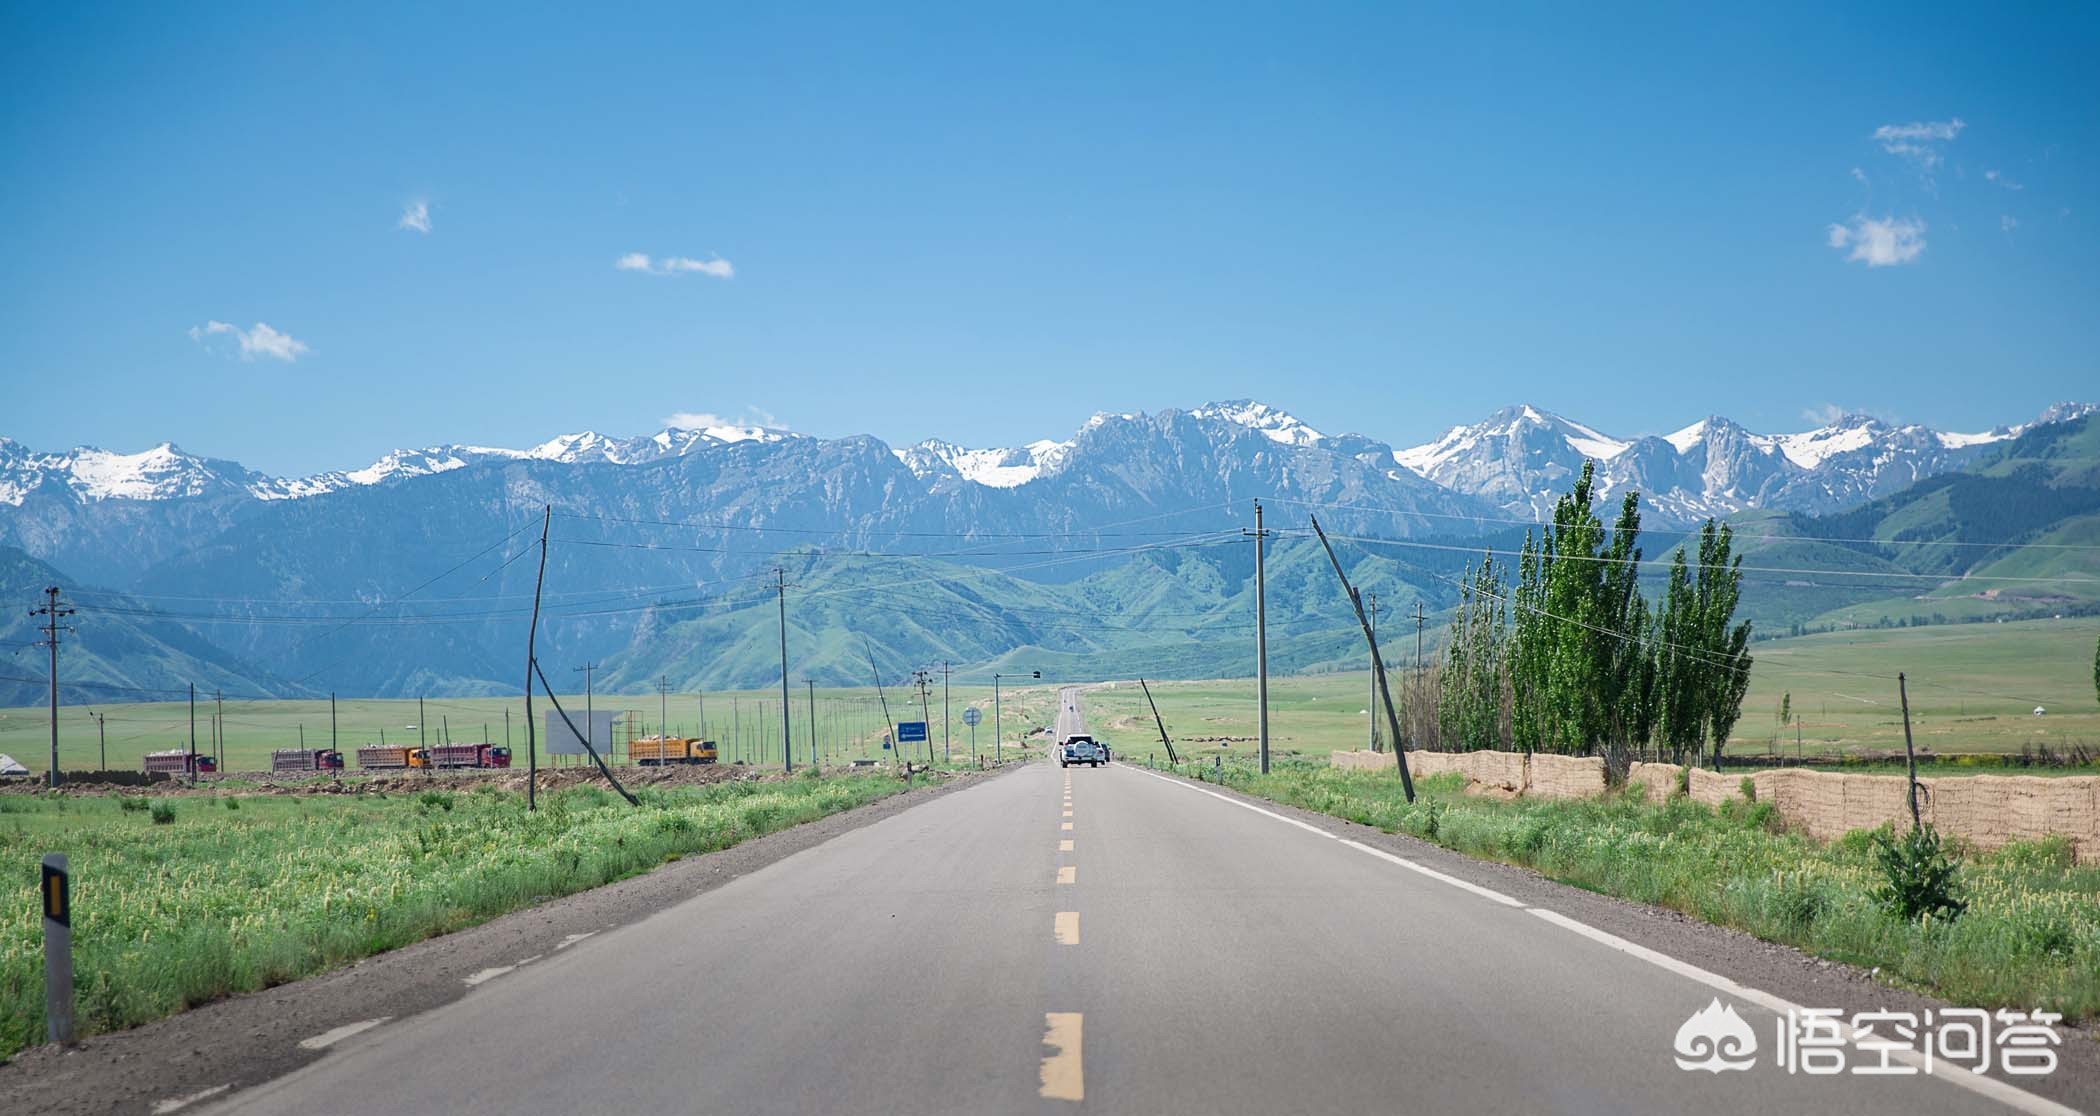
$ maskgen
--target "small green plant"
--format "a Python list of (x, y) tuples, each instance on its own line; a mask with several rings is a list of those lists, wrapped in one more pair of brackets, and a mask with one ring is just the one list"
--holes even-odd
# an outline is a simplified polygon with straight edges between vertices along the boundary
[(176, 815), (174, 804), (166, 798), (153, 800), (150, 807), (150, 814), (152, 822), (157, 825), (171, 824), (175, 821)]
[(239, 798), (229, 796), (221, 800), (228, 811), (236, 811), (241, 808)]
[(449, 812), (454, 808), (454, 796), (450, 792), (435, 790), (426, 790), (418, 793), (415, 799), (418, 804), (426, 809), (438, 809)]
[(1746, 776), (1739, 782), (1739, 792), (1746, 801), (1757, 802), (1757, 786), (1751, 777)]
[(146, 810), (149, 804), (145, 796), (121, 794), (116, 796), (117, 802), (121, 812), (141, 812)]
[(1947, 853), (1934, 827), (1921, 824), (1900, 838), (1894, 838), (1886, 828), (1874, 834), (1875, 863), (1884, 881), (1874, 889), (1874, 898), (1891, 917), (1907, 922), (1926, 917), (1942, 917), (1951, 921), (1968, 908), (1960, 893), (1957, 862)]

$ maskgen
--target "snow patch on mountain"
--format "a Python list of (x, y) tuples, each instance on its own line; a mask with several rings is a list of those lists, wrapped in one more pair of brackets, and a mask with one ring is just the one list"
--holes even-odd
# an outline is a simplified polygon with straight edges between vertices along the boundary
[(1194, 418), (1218, 420), (1249, 428), (1280, 444), (1295, 446), (1311, 446), (1324, 441), (1327, 436), (1287, 413), (1255, 400), (1241, 399), (1207, 404), (1187, 412)]

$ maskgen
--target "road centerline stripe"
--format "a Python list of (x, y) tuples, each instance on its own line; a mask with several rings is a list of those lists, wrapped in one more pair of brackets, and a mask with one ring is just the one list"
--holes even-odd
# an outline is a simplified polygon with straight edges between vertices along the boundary
[(1064, 852), (1069, 852), (1074, 851), (1074, 841), (1069, 839), (1060, 841), (1059, 851)]
[(1076, 866), (1067, 866), (1058, 867), (1056, 883), (1065, 885), (1076, 884)]
[(1055, 914), (1053, 926), (1054, 937), (1058, 944), (1067, 945), (1078, 945), (1080, 940), (1079, 913), (1075, 911), (1060, 911)]
[(1083, 1014), (1075, 1012), (1052, 1012), (1045, 1014), (1045, 1031), (1042, 1044), (1055, 1050), (1042, 1056), (1039, 1074), (1039, 1095), (1047, 1099), (1077, 1102), (1084, 1099), (1082, 1045)]

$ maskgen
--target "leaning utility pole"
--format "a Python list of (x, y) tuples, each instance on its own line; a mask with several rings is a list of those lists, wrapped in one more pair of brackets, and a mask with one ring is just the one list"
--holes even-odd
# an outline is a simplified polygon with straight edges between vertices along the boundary
[(1257, 629), (1257, 728), (1260, 771), (1266, 775), (1270, 770), (1270, 741), (1268, 711), (1268, 660), (1266, 644), (1266, 619), (1264, 541), (1269, 534), (1263, 529), (1263, 510), (1258, 498), (1254, 502), (1255, 528), (1250, 532), (1243, 530), (1243, 535), (1251, 535), (1255, 542)]
[(1163, 721), (1149, 692), (1149, 688), (1144, 679), (1140, 678), (1140, 683), (1156, 722), (1162, 742), (1166, 749), (1170, 764), (1179, 764), (1178, 756), (1164, 726)]
[[(1901, 705), (1905, 735), (1909, 807), (1913, 818), (1914, 829), (1922, 829), (1922, 824), (1919, 801), (1919, 786), (1916, 773), (1915, 755), (1912, 743), (1911, 728), (1908, 710), (1906, 681), (1904, 672), (1898, 672), (1899, 698)], [(1717, 772), (1720, 746), (1717, 742), (1715, 750)]]
[(61, 589), (57, 586), (50, 586), (45, 591), (47, 602), (44, 607), (30, 611), (29, 616), (44, 616), (45, 645), (49, 648), (49, 695), (50, 765), (47, 773), (48, 785), (54, 788), (60, 783), (59, 760), (58, 640), (59, 632), (74, 630), (69, 626), (63, 626), (58, 622), (64, 617), (73, 615), (76, 609), (60, 607), (59, 600)]
[(1396, 712), (1390, 698), (1390, 693), (1381, 658), (1363, 607), (1361, 596), (1349, 583), (1336, 555), (1314, 516), (1308, 516), (1351, 603), (1370, 646), (1373, 668), (1376, 674), (1392, 740), (1395, 746), (1396, 763), (1402, 779), (1405, 798), (1411, 804), (1415, 799), (1415, 792), (1406, 759)]
[(547, 504), (543, 514), (543, 528), (540, 540), (540, 558), (530, 625), (528, 629), (527, 663), (524, 682), (524, 710), (528, 739), (528, 782), (527, 786), (528, 810), (536, 810), (536, 729), (532, 714), (532, 694), (533, 676), (536, 665), (535, 653), (536, 633), (546, 563), (548, 528), (551, 523), (551, 504)]
[(793, 772), (789, 686), (785, 620), (785, 592), (784, 569), (775, 567), (779, 614), (779, 634), (781, 669), (780, 681), (782, 700), (783, 762), (784, 772)]

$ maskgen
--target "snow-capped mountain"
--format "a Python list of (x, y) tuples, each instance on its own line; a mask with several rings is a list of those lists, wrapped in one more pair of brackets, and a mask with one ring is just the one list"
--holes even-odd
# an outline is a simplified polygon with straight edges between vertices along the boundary
[(1819, 513), (1853, 506), (1975, 461), (1995, 445), (2041, 425), (2075, 419), (2099, 410), (2094, 404), (2059, 403), (2028, 423), (1977, 433), (1941, 432), (1917, 424), (1895, 425), (1868, 415), (1848, 414), (1827, 425), (1799, 433), (1761, 434), (1719, 416), (1710, 416), (1666, 435), (1623, 439), (1528, 405), (1505, 408), (1475, 425), (1454, 427), (1436, 440), (1393, 454), (1396, 463), (1455, 491), (1488, 499), (1511, 513), (1528, 518), (1544, 517), (1585, 460), (1597, 461), (1603, 496), (1635, 488), (1660, 522), (1684, 522), (1758, 507)]
[(240, 494), (271, 480), (231, 462), (190, 455), (168, 441), (138, 453), (122, 454), (85, 446), (61, 453), (37, 452), (9, 438), (0, 437), (0, 503), (18, 506), (36, 492), (60, 493), (80, 501), (112, 499), (159, 500)]

